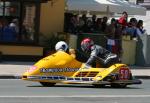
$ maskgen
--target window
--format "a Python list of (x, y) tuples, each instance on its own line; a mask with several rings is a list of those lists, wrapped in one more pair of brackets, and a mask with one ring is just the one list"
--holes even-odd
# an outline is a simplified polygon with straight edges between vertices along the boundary
[(35, 30), (34, 26), (35, 28), (35, 7), (36, 9), (35, 5), (26, 3), (23, 7), (23, 12), (24, 10), (23, 14), (24, 12), (23, 16), (23, 20), (22, 23), (23, 21), (22, 28), (21, 30), (23, 31), (21, 32), (22, 38), (21, 39), (26, 41), (27, 42), (34, 41), (34, 36)]
[(20, 11), (19, 7), (20, 7), (19, 3), (13, 2), (0, 2), (0, 40), (6, 42), (11, 42), (16, 41), (17, 37), (17, 33), (19, 32), (19, 11), (20, 13), (19, 9)]
[(19, 3), (13, 2), (0, 2), (0, 16), (4, 16), (2, 15), (7, 16), (19, 16), (19, 9), (20, 11), (19, 7)]
[(37, 35), (37, 31), (39, 31), (34, 29), (38, 29), (39, 25), (34, 25), (36, 24), (34, 23), (38, 24), (40, 23), (37, 23), (38, 20), (36, 19), (37, 7), (37, 3), (31, 2), (22, 2), (18, 1), (8, 2), (0, 1), (0, 42), (7, 43), (24, 43), (22, 44), (29, 43), (33, 43), (37, 42), (37, 38), (39, 38), (35, 36)]

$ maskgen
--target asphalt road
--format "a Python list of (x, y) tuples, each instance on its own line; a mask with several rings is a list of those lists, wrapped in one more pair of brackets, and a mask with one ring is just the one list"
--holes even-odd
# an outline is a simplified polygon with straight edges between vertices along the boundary
[(63, 85), (59, 84), (54, 87), (43, 87), (38, 83), (26, 81), (18, 80), (2, 80), (1, 78), (0, 83), (0, 103), (60, 103), (58, 102), (65, 103), (93, 103), (91, 102), (99, 103), (150, 103), (150, 80), (143, 80), (142, 79), (143, 83), (142, 85), (136, 85), (128, 86), (128, 88), (121, 89), (117, 89), (108, 87), (102, 88), (94, 88), (91, 86), (79, 85), (73, 86), (75, 85)]

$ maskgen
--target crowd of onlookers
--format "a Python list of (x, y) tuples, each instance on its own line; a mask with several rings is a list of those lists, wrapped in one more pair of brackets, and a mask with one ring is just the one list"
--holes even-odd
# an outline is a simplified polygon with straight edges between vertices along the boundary
[(92, 15), (92, 17), (88, 17), (84, 14), (81, 16), (77, 15), (73, 15), (71, 16), (69, 21), (67, 25), (66, 31), (74, 34), (89, 33), (94, 33), (105, 34), (105, 36), (107, 40), (107, 49), (111, 50), (113, 52), (118, 53), (118, 52), (120, 53), (122, 49), (121, 48), (121, 41), (123, 36), (129, 36), (130, 38), (130, 40), (137, 40), (137, 36), (142, 35), (146, 32), (145, 31), (143, 27), (143, 22), (142, 20), (138, 20), (135, 18), (130, 18), (129, 20), (127, 12), (123, 12), (121, 17), (117, 19), (113, 18), (111, 18), (110, 22), (107, 21), (109, 21), (107, 17), (106, 16), (102, 18), (97, 18), (97, 16), (96, 15)]
[(130, 18), (130, 20), (128, 20), (128, 16), (127, 12), (123, 12), (121, 17), (119, 19), (111, 18), (110, 23), (108, 23), (108, 18), (106, 16), (102, 18), (97, 18), (96, 15), (92, 15), (92, 17), (88, 17), (84, 14), (81, 16), (77, 15), (73, 15), (71, 16), (69, 21), (67, 25), (68, 26), (66, 31), (74, 34), (85, 33), (106, 33), (109, 38), (120, 39), (120, 36), (123, 35), (130, 35), (132, 39), (133, 38), (137, 36), (137, 35), (141, 35), (145, 33), (145, 30), (143, 28), (143, 22), (142, 20), (138, 20), (135, 18)]
[(30, 40), (29, 33), (28, 29), (24, 26), (20, 26), (22, 27), (20, 28), (19, 20), (16, 18), (12, 19), (9, 23), (9, 20), (5, 19), (0, 19), (0, 41), (3, 42), (21, 42), (28, 41)]
[(16, 40), (19, 29), (18, 26), (18, 20), (16, 19), (12, 20), (11, 24), (10, 22), (9, 24), (8, 20), (4, 19), (1, 19), (0, 24), (0, 41), (5, 41), (9, 42), (14, 41)]

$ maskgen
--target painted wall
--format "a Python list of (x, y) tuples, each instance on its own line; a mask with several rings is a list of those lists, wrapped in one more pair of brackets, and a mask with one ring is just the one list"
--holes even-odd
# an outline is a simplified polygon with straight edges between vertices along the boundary
[(135, 65), (135, 61), (136, 51), (136, 41), (132, 40), (122, 40), (122, 47), (123, 51), (122, 58), (122, 63), (124, 63), (130, 65)]
[(41, 13), (40, 28), (40, 32), (44, 34), (50, 34), (52, 32), (61, 32), (63, 31), (64, 23), (64, 18), (65, 4), (64, 0), (51, 0), (53, 1), (48, 1), (48, 3), (43, 3), (41, 6)]
[(11, 45), (0, 45), (0, 53), (1, 51), (3, 55), (26, 55), (31, 56), (29, 55), (34, 56), (43, 56), (43, 47), (28, 46), (17, 46), (13, 45), (15, 46)]

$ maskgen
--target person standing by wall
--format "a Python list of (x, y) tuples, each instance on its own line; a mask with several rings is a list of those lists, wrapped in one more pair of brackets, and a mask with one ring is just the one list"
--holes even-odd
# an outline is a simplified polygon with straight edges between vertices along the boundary
[(139, 35), (139, 36), (144, 34), (146, 31), (143, 26), (143, 20), (139, 20), (137, 24), (137, 35)]
[(21, 35), (19, 35), (19, 23), (18, 19), (13, 19), (11, 23), (9, 25), (10, 29), (12, 29), (12, 31), (14, 31), (15, 34), (16, 32), (17, 40), (21, 40)]
[(108, 18), (107, 17), (103, 17), (102, 19), (101, 28), (102, 32), (105, 32), (106, 31)]
[(124, 29), (128, 24), (128, 16), (127, 12), (124, 11), (122, 14), (122, 16), (118, 19), (118, 23), (122, 25), (122, 29)]

